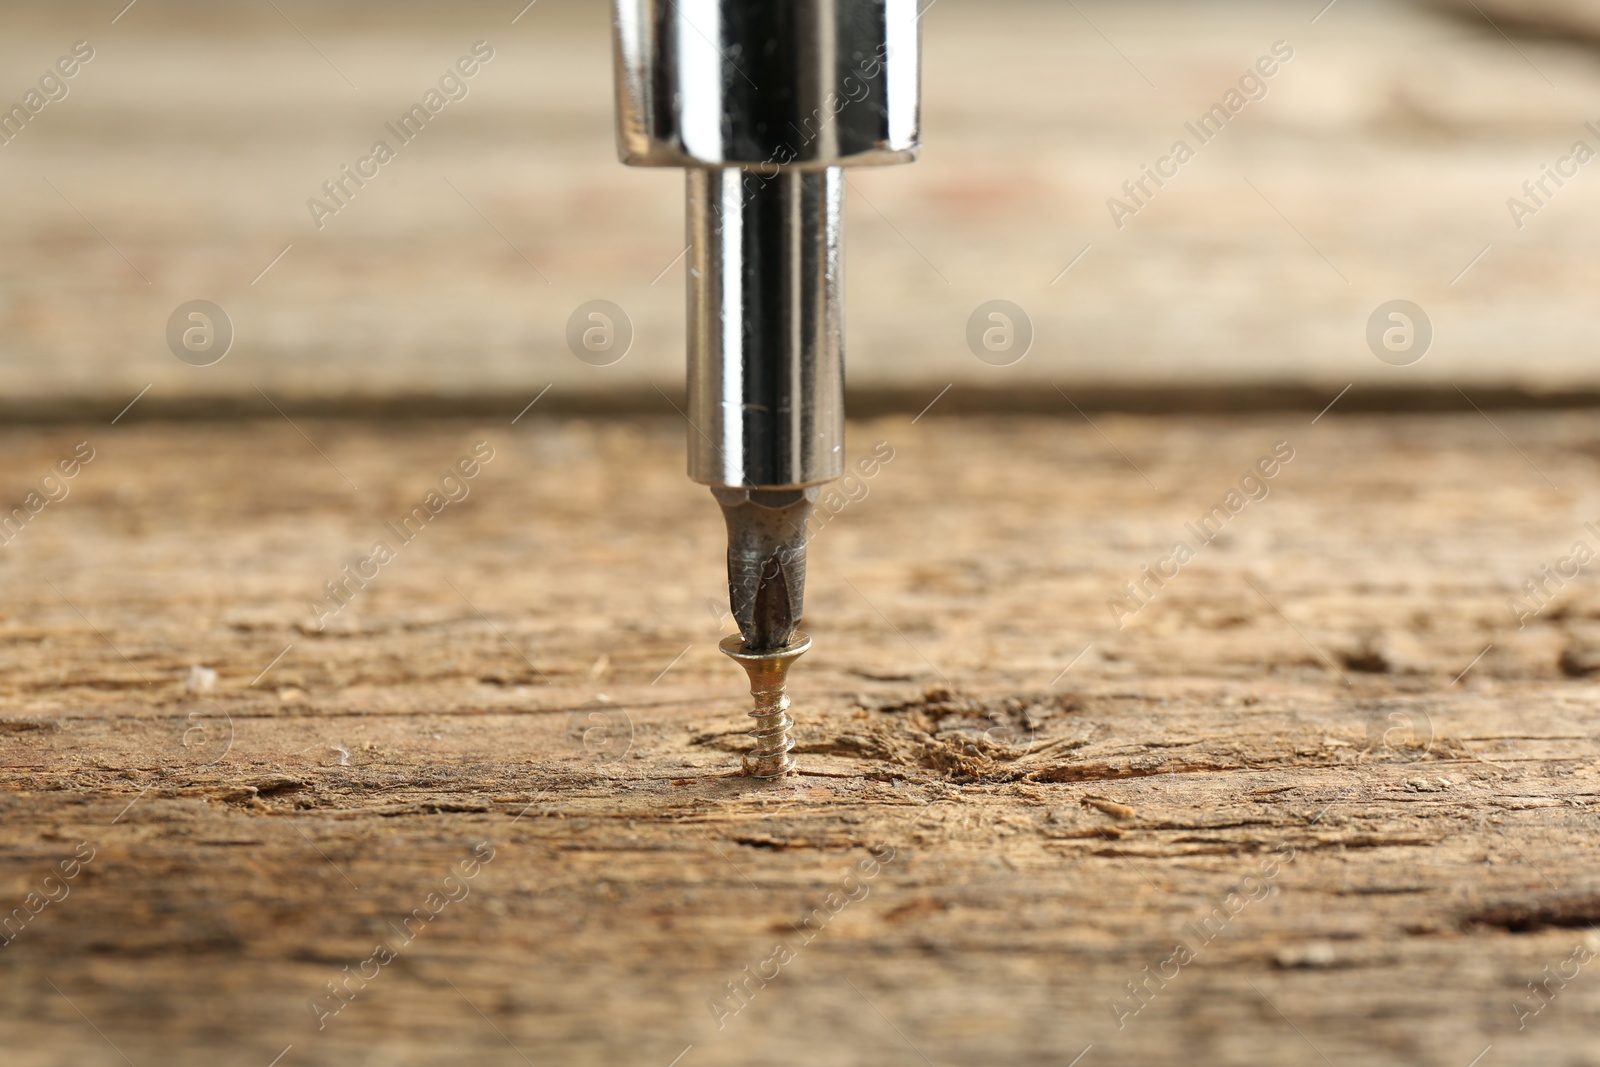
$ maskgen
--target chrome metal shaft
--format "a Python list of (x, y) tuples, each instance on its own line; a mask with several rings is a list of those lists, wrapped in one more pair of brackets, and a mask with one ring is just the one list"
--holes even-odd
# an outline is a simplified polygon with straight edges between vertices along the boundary
[(767, 171), (913, 162), (920, 147), (920, 54), (918, 0), (614, 0), (618, 151), (624, 163), (636, 166), (763, 166)]
[(740, 168), (693, 168), (687, 176), (688, 298), (688, 414), (689, 472), (692, 479), (711, 486), (775, 489), (813, 485), (839, 477), (843, 463), (842, 175), (838, 167), (817, 171), (783, 171), (771, 176)]

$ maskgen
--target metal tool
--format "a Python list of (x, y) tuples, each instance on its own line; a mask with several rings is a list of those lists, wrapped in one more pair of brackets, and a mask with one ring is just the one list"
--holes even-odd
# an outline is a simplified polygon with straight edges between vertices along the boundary
[(687, 168), (689, 475), (712, 490), (727, 523), (730, 608), (740, 631), (720, 647), (746, 670), (755, 702), (754, 746), (745, 759), (745, 773), (767, 779), (793, 770), (786, 673), (810, 642), (797, 628), (803, 612), (807, 526), (819, 486), (840, 476), (843, 466), (842, 167), (911, 162), (920, 148), (920, 47), (916, 0), (614, 0), (619, 155), (627, 165)]

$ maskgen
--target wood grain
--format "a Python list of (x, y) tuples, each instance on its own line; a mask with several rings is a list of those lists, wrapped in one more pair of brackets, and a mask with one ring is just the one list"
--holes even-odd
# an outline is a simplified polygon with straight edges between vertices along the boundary
[[(1550, 1063), (1594, 1063), (1600, 980), (1584, 960), (1600, 910), (1594, 674), (1600, 599), (1584, 571), (1520, 630), (1506, 600), (1600, 519), (1600, 437), (1578, 414), (1340, 418), (1320, 418), (885, 419), (851, 426), (851, 454), (886, 440), (895, 456), (815, 537), (808, 625), (815, 648), (794, 670), (802, 775), (769, 788), (732, 776), (743, 744), (741, 674), (716, 653), (721, 529), (711, 500), (681, 477), (682, 422), (354, 423), (92, 426), (0, 434), (0, 500), (16, 500), (79, 441), (96, 456), (1, 552), (0, 906), (38, 909), (8, 929), (0, 1026), (8, 1064), (520, 1064), (987, 1063), (1428, 1064)], [(1294, 457), (1120, 630), (1106, 604), (1282, 441)], [(494, 458), (320, 630), (308, 603), (483, 440)]]

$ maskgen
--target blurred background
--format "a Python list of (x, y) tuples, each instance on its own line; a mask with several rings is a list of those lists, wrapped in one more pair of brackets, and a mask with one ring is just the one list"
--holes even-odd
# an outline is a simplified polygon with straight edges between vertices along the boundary
[[(1062, 405), (1049, 383), (1134, 406), (1268, 395), (1318, 407), (1353, 382), (1349, 405), (1384, 396), (1493, 398), (1583, 394), (1600, 387), (1594, 304), (1600, 166), (1524, 192), (1583, 141), (1600, 150), (1600, 5), (1587, 0), (1132, 3), (938, 0), (924, 13), (924, 155), (916, 167), (850, 171), (847, 232), (848, 368), (858, 411), (921, 405), (952, 382), (947, 405)], [(71, 1), (0, 5), (0, 104), (20, 106), (76, 44), (93, 55), (0, 144), (0, 358), (6, 419), (107, 418), (149, 387), (127, 417), (284, 410), (514, 413), (549, 385), (548, 407), (661, 410), (683, 389), (682, 173), (623, 168), (614, 153), (607, 5), (597, 0), (418, 3)], [(624, 360), (603, 368), (575, 359), (564, 339), (569, 314), (592, 298), (621, 305), (636, 335)], [(203, 368), (175, 359), (166, 336), (175, 308), (198, 298), (222, 307), (236, 334), (227, 358)], [(974, 358), (965, 338), (969, 315), (991, 298), (1021, 306), (1035, 331), (1027, 357), (1003, 367)], [(1420, 306), (1434, 331), (1425, 357), (1399, 366), (1373, 357), (1367, 319), (1395, 298)], [(409, 144), (387, 131), (481, 40), (493, 55)], [(1189, 129), (1275, 46), (1293, 53), (1218, 134), (1202, 145)], [(1197, 152), (1118, 225), (1108, 203), (1182, 139)], [(331, 216), (307, 206), (381, 139), (396, 153)]]

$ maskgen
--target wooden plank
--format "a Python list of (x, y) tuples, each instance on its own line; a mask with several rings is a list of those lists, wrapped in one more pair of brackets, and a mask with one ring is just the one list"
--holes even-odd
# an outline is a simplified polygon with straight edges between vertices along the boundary
[[(1, 552), (0, 903), (11, 915), (0, 1026), (9, 1064), (40, 1064), (627, 1063), (972, 1063), (1440, 1064), (1579, 1062), (1596, 1041), (1596, 866), (1598, 598), (1586, 569), (1520, 628), (1506, 600), (1595, 535), (1596, 439), (1590, 420), (1562, 415), (1339, 417), (1319, 418), (888, 419), (851, 426), (851, 454), (887, 440), (895, 456), (814, 539), (808, 655), (794, 671), (803, 775), (768, 788), (731, 776), (742, 744), (740, 672), (716, 653), (721, 524), (709, 499), (681, 476), (682, 422), (549, 420), (375, 426), (336, 422), (105, 426), (0, 434), (0, 501), (17, 501), (82, 440), (96, 455)], [(1160, 560), (1281, 441), (1294, 454), (1141, 608), (1115, 621), (1106, 601)], [(407, 545), (389, 530), (483, 440), (494, 456)], [(320, 630), (309, 600), (382, 538), (396, 553)]]

